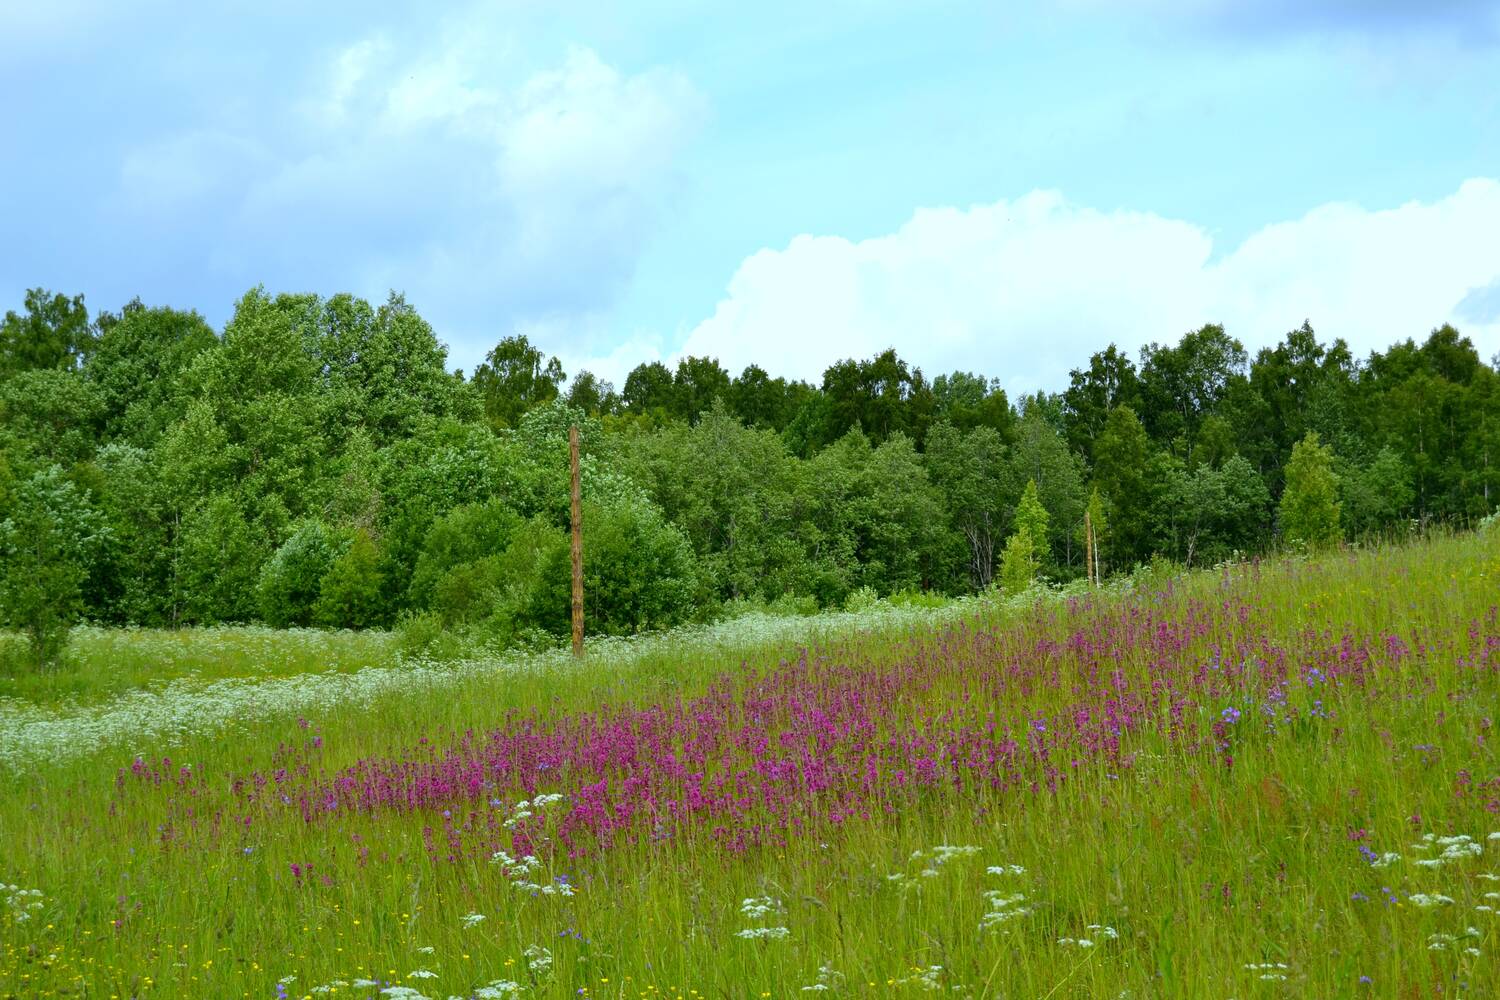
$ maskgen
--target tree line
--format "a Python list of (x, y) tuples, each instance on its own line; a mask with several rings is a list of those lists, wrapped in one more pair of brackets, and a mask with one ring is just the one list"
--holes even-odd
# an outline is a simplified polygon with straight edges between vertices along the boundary
[(755, 364), (734, 376), (710, 357), (638, 365), (619, 389), (584, 370), (569, 380), (559, 361), (521, 335), (502, 339), (470, 376), (451, 371), (435, 332), (399, 294), (378, 305), (350, 296), (245, 294), (220, 332), (195, 313), (139, 303), (91, 316), (82, 299), (33, 289), (0, 323), (0, 616), (29, 633), (37, 660), (52, 658), (72, 621), (165, 626), (259, 621), (273, 625), (476, 630), (497, 643), (545, 643), (568, 632), (567, 426), (583, 428), (588, 630), (619, 635), (718, 615), (728, 606), (839, 607), (857, 592), (957, 594), (1083, 574), (1086, 523), (1104, 571), (1124, 571), (1157, 557), (1198, 566), (1284, 544), (1319, 545), (1490, 514), (1500, 482), (1500, 379), (1469, 341), (1449, 325), (1358, 359), (1343, 341), (1321, 342), (1308, 323), (1253, 356), (1218, 324), (1129, 353), (1112, 344), (1072, 371), (1067, 389), (1009, 400), (999, 379), (962, 371), (929, 377), (892, 350), (831, 365), (817, 384), (777, 377)]

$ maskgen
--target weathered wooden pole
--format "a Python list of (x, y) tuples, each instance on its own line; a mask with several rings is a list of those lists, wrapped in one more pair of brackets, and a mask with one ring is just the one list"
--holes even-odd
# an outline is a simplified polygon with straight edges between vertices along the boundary
[(581, 506), (581, 494), (579, 464), (579, 428), (575, 425), (569, 430), (571, 490), (571, 555), (572, 577), (572, 650), (575, 657), (583, 656), (583, 638), (584, 634)]

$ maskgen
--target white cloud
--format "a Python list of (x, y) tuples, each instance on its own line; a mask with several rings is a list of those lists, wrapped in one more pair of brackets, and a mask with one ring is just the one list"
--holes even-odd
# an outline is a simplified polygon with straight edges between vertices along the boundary
[(388, 288), (402, 289), (451, 343), (454, 363), (470, 369), (500, 337), (539, 322), (558, 332), (557, 350), (586, 354), (600, 341), (595, 317), (612, 305), (681, 181), (676, 160), (705, 118), (706, 103), (685, 76), (662, 67), (624, 73), (587, 48), (573, 48), (552, 64), (523, 62), (509, 36), (475, 14), (438, 25), (426, 40), (373, 35), (327, 54), (308, 74), (308, 85), (245, 121), (155, 138), (127, 154), (121, 165), (122, 205), (145, 216), (190, 214), (209, 199), (224, 223), (215, 240), (236, 252), (214, 258), (229, 272), (249, 266), (244, 282), (383, 296)]
[(1325, 341), (1342, 336), (1361, 355), (1453, 320), (1487, 356), (1500, 346), (1500, 317), (1463, 324), (1459, 304), (1500, 275), (1500, 181), (1475, 178), (1441, 200), (1374, 212), (1349, 204), (1325, 205), (1296, 220), (1267, 226), (1216, 261), (1211, 235), (1201, 226), (1148, 213), (1092, 210), (1045, 191), (970, 209), (920, 209), (897, 233), (856, 242), (834, 237), (797, 236), (784, 250), (762, 250), (743, 261), (713, 314), (689, 333), (680, 353), (717, 356), (732, 372), (753, 360), (769, 369), (817, 381), (826, 365), (845, 357), (863, 357), (890, 346), (930, 375), (961, 368), (1001, 377), (1012, 391), (1064, 387), (1069, 370), (1112, 341), (1134, 353), (1142, 343), (1170, 341), (1206, 322), (1222, 322), (1253, 351), (1309, 319)]

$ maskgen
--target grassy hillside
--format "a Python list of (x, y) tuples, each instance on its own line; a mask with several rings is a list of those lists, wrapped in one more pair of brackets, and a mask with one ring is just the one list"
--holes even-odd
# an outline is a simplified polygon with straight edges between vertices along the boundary
[(236, 669), (94, 705), (0, 705), (0, 844), (0, 996), (782, 997), (802, 993), (1043, 997), (1491, 995), (1500, 990), (1500, 771), (1493, 726), (1500, 699), (1500, 536), (1493, 532), (1401, 548), (1228, 568), (1150, 586), (1007, 605), (985, 602), (791, 625), (760, 619), (602, 649), (581, 666), (545, 656), (502, 663), (408, 664), (276, 679)]

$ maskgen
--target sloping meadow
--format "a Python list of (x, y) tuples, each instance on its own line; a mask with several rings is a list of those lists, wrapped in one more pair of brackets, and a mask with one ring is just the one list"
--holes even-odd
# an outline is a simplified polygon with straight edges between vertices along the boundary
[(170, 727), (46, 757), (13, 753), (0, 808), (0, 996), (779, 997), (803, 993), (996, 996), (1486, 996), (1500, 992), (1500, 769), (1493, 726), (1500, 709), (1500, 541), (1493, 532), (1394, 549), (1233, 567), (1124, 591), (962, 606), (942, 616), (873, 618), (857, 633), (830, 629), (801, 647), (781, 633), (657, 643), (647, 655), (502, 671), (473, 668), (306, 702), (305, 715), (244, 704), (214, 725)]

